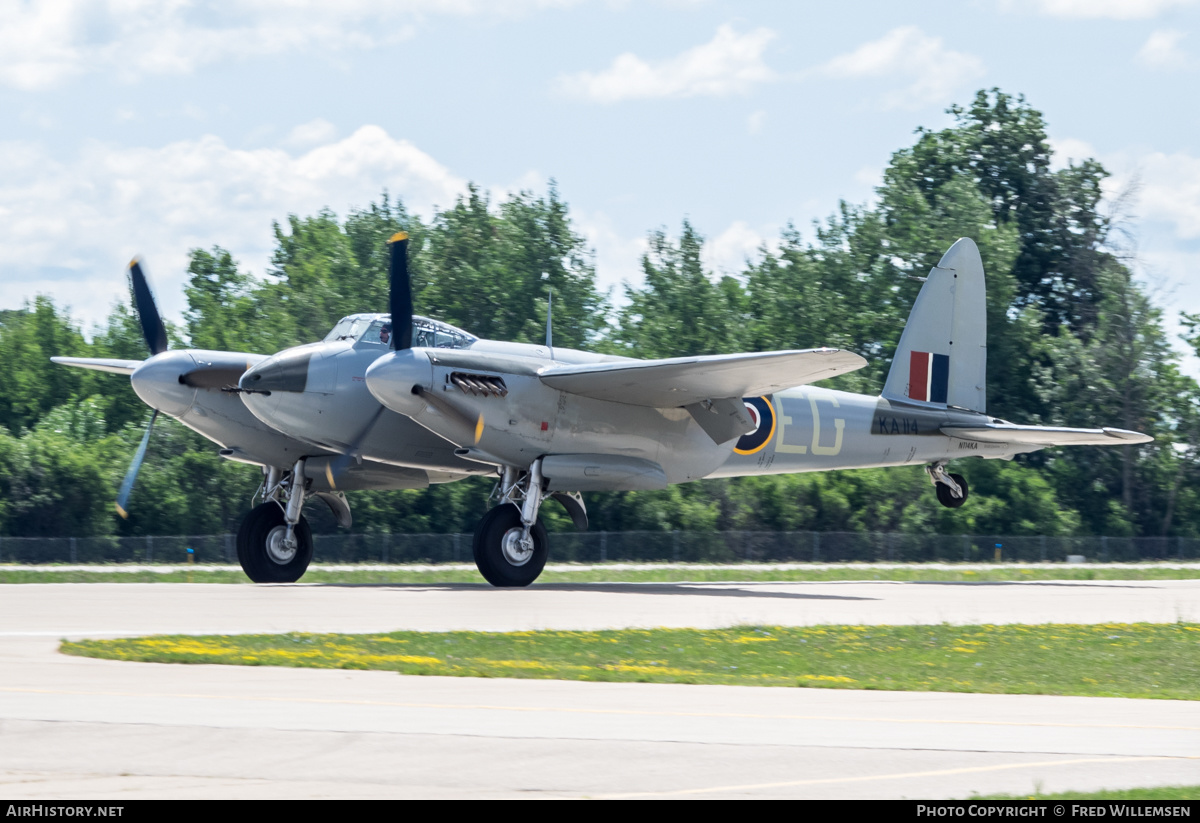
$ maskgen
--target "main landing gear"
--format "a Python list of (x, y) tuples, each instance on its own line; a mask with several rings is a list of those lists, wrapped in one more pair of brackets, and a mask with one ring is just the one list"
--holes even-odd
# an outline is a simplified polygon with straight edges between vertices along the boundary
[(544, 499), (553, 498), (563, 505), (578, 530), (587, 531), (587, 516), (582, 497), (578, 492), (546, 491), (541, 458), (537, 458), (525, 472), (510, 466), (504, 468), (493, 496), (500, 503), (487, 513), (477, 526), (473, 542), (474, 557), (477, 567), (486, 580), (496, 587), (522, 587), (530, 585), (542, 572), (547, 558), (548, 546), (547, 534), (538, 514)]
[(313, 541), (308, 523), (301, 513), (306, 496), (305, 461), (302, 457), (288, 473), (273, 467), (269, 469), (262, 488), (264, 502), (253, 509), (243, 520), (237, 536), (238, 559), (246, 575), (255, 583), (288, 583), (297, 581), (305, 572), (313, 556)]
[(969, 488), (966, 480), (961, 474), (950, 474), (946, 472), (945, 461), (940, 461), (926, 467), (926, 471), (935, 487), (937, 498), (940, 504), (948, 508), (957, 508), (963, 505), (969, 496)]
[(481, 519), (475, 531), (473, 543), (474, 558), (479, 571), (488, 582), (497, 587), (522, 587), (530, 585), (542, 573), (548, 553), (547, 533), (538, 515), (545, 496), (540, 457), (523, 473), (512, 467), (505, 467), (495, 494), (500, 502)]

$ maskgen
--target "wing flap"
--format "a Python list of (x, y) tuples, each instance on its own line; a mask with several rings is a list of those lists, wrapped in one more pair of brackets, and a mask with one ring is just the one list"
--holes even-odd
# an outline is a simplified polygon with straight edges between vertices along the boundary
[(100, 358), (83, 358), (56, 356), (50, 358), (54, 363), (99, 371), (129, 375), (144, 361), (134, 360)]
[(583, 396), (641, 406), (664, 408), (688, 406), (708, 399), (756, 396), (810, 383), (862, 368), (868, 362), (856, 353), (835, 349), (818, 349), (702, 356), (644, 361), (628, 361), (553, 367), (540, 372), (542, 382), (555, 389)]
[(1010, 424), (999, 424), (979, 427), (949, 426), (940, 427), (943, 434), (963, 439), (990, 442), (1018, 443), (1042, 446), (1079, 445), (1128, 445), (1153, 441), (1151, 436), (1127, 430), (1115, 428), (1086, 429), (1080, 428), (1025, 426)]

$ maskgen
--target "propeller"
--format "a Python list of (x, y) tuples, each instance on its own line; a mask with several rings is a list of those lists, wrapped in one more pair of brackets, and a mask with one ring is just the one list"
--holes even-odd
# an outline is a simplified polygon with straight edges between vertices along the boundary
[[(393, 350), (411, 349), (412, 344), (412, 319), (413, 311), (412, 292), (407, 263), (407, 250), (409, 235), (401, 230), (387, 240), (390, 249), (389, 268), (389, 304), (392, 332), (389, 344)], [(360, 459), (360, 448), (385, 409), (381, 405), (349, 448), (326, 465), (326, 478), (332, 489), (337, 490), (337, 481), (349, 466), (352, 460)]]
[[(139, 259), (135, 257), (129, 264), (129, 276), (135, 311), (144, 337), (152, 356), (168, 350), (168, 341), (165, 327), (159, 313), (147, 279)], [(122, 482), (115, 506), (118, 514), (124, 519), (128, 519), (128, 500), (146, 453), (149, 439), (159, 412), (156, 408), (149, 420), (139, 447)]]
[[(413, 296), (407, 258), (409, 235), (401, 230), (390, 238), (389, 296), (392, 331), (391, 344), (394, 351), (411, 349), (413, 340)], [(484, 418), (482, 413), (466, 412), (434, 392), (427, 391), (418, 386), (413, 391), (445, 417), (460, 424), (466, 433), (473, 437), (473, 443), (478, 444), (484, 429)], [(345, 455), (334, 462), (340, 462), (349, 458)], [(374, 419), (360, 438), (364, 438)]]
[(133, 295), (135, 308), (143, 335), (153, 356), (169, 349), (165, 327), (158, 311), (146, 277), (138, 258), (134, 258), (129, 265), (129, 274)]
[(416, 386), (413, 391), (445, 417), (458, 423), (463, 427), (465, 431), (473, 435), (472, 444), (477, 445), (481, 439), (485, 424), (483, 412), (479, 412), (477, 416), (463, 410), (435, 392)]
[(337, 481), (349, 467), (353, 460), (361, 460), (360, 450), (367, 437), (385, 410), (384, 406), (380, 405), (353, 443), (336, 458), (328, 462), (326, 466), (326, 478), (331, 488), (337, 492)]
[(390, 252), (389, 279), (390, 295), (389, 300), (393, 334), (391, 338), (392, 350), (403, 350), (412, 348), (413, 302), (411, 285), (407, 260), (407, 251), (409, 236), (405, 231), (395, 233), (389, 240)]
[(128, 519), (128, 513), (126, 508), (132, 488), (145, 456), (151, 432), (160, 411), (154, 409), (138, 449), (122, 483), (116, 503), (116, 511), (124, 519)]

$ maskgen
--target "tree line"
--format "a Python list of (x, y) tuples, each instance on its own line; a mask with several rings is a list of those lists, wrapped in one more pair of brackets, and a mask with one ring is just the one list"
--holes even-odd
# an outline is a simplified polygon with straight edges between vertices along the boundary
[[(1018, 422), (1073, 426), (1115, 425), (1152, 434), (1156, 441), (1139, 447), (1054, 449), (1003, 461), (968, 461), (972, 501), (956, 511), (940, 508), (919, 466), (699, 482), (657, 492), (588, 494), (592, 522), (607, 530), (841, 530), (1056, 535), (1079, 534), (1200, 536), (1200, 487), (1196, 471), (1200, 426), (1200, 386), (1181, 372), (1158, 307), (1138, 280), (1121, 204), (1101, 204), (1105, 170), (1095, 159), (1053, 166), (1043, 115), (1020, 98), (993, 89), (952, 110), (952, 127), (918, 131), (912, 144), (894, 153), (871, 205), (847, 205), (806, 231), (789, 224), (777, 246), (761, 249), (736, 273), (717, 277), (702, 265), (704, 239), (686, 219), (677, 233), (653, 231), (642, 261), (644, 283), (624, 286), (622, 300), (597, 289), (594, 256), (572, 225), (568, 207), (553, 184), (543, 196), (521, 191), (495, 203), (476, 187), (425, 222), (388, 195), (341, 218), (328, 210), (275, 225), (276, 246), (266, 278), (253, 278), (221, 246), (191, 251), (183, 325), (168, 328), (172, 346), (269, 353), (321, 338), (344, 314), (387, 309), (386, 238), (408, 230), (416, 309), (485, 337), (534, 342), (544, 335), (548, 292), (554, 291), (554, 335), (559, 345), (641, 357), (834, 346), (859, 352), (871, 365), (827, 383), (848, 391), (879, 392), (922, 277), (956, 238), (971, 236), (980, 247), (988, 277), (988, 413)], [(62, 307), (39, 295), (22, 310), (0, 312), (0, 535), (195, 534), (234, 530), (260, 478), (253, 469), (221, 460), (213, 444), (168, 419), (157, 425), (127, 520), (118, 519), (111, 504), (149, 413), (121, 376), (56, 367), (52, 354), (140, 359), (148, 355), (130, 307), (118, 304), (88, 339)], [(485, 508), (491, 481), (479, 479), (422, 490), (353, 494), (356, 531), (468, 532)], [(1200, 316), (1183, 315), (1190, 342), (1200, 352)], [(566, 517), (546, 507), (550, 528), (567, 528)], [(334, 528), (323, 514), (310, 509), (317, 530)]]

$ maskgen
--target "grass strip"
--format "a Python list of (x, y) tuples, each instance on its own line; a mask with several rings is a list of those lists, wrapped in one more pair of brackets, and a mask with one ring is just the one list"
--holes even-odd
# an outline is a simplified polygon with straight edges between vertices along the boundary
[(389, 670), (412, 675), (428, 675), (958, 692), (1200, 699), (1200, 624), (1111, 624), (753, 627), (713, 630), (679, 629), (583, 631), (395, 633), (354, 635), (293, 633), (281, 635), (207, 636), (171, 636), (63, 642), (60, 650), (69, 654), (133, 661)]
[[(930, 568), (919, 564), (897, 568), (879, 568), (851, 564), (834, 568), (793, 568), (773, 569), (747, 568), (734, 564), (717, 568), (664, 564), (660, 567), (610, 568), (600, 565), (567, 570), (547, 569), (535, 585), (584, 583), (760, 582), (890, 581), (911, 582), (1021, 582), (1047, 580), (1163, 580), (1200, 578), (1200, 568), (1170, 568), (1151, 564), (1106, 568), (1064, 565), (1050, 568), (1005, 566), (989, 569)], [(54, 567), (20, 568), (0, 568), (0, 584), (43, 583), (251, 583), (241, 571), (200, 566), (192, 570), (154, 571), (113, 571), (101, 567), (94, 571), (75, 569), (56, 571)], [(428, 585), (474, 583), (483, 584), (483, 579), (474, 568), (375, 568), (329, 571), (312, 566), (300, 582), (307, 584), (346, 585)]]
[(1107, 800), (1195, 800), (1200, 799), (1200, 784), (1189, 786), (1170, 786), (1113, 790), (1102, 790), (1091, 792), (1067, 792), (1048, 794), (1037, 793), (1026, 795), (1000, 794), (994, 795), (974, 795), (968, 800), (1069, 800), (1076, 799)]

